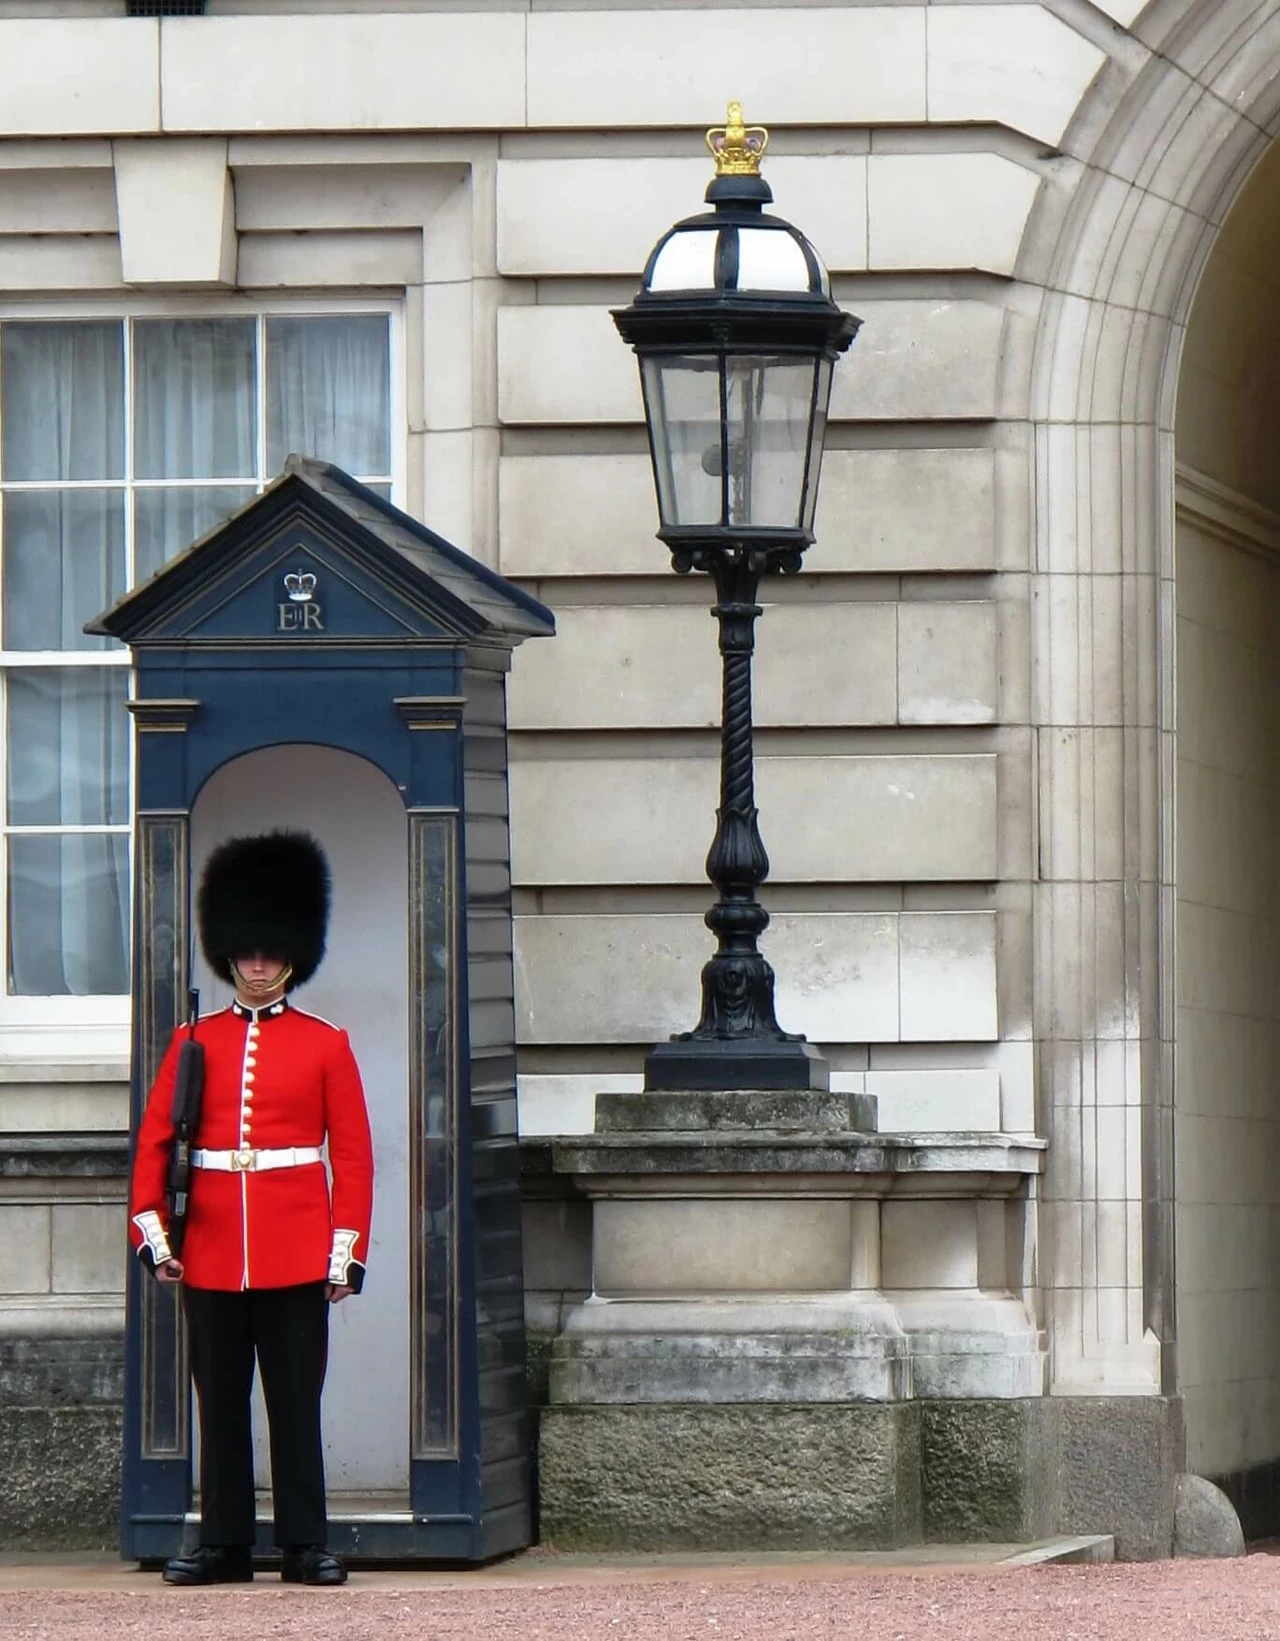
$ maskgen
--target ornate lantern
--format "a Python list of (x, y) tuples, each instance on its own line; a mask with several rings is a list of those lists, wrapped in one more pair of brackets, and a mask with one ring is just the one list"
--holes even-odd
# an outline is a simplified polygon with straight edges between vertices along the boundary
[(751, 663), (760, 576), (796, 572), (811, 544), (834, 363), (861, 324), (832, 301), (826, 269), (807, 239), (792, 225), (763, 211), (773, 194), (759, 172), (768, 132), (743, 125), (741, 104), (730, 103), (728, 124), (706, 134), (718, 170), (704, 197), (713, 210), (675, 224), (651, 252), (637, 298), (612, 318), (639, 358), (663, 540), (677, 572), (706, 571), (715, 581), (723, 670), (721, 798), (706, 870), (719, 896), (706, 918), (719, 947), (702, 972), (702, 1017), (694, 1030), (656, 1048), (646, 1061), (646, 1085), (652, 1089), (779, 1088), (825, 1086), (826, 1064), (797, 1036), (783, 1032), (774, 1017), (774, 973), (756, 945), (769, 920), (755, 893), (769, 871), (754, 800)]

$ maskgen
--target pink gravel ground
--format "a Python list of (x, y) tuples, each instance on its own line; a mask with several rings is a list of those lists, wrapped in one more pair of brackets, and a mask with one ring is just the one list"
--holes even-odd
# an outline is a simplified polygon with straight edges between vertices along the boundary
[(1272, 1641), (1280, 1636), (1280, 1558), (1257, 1554), (1237, 1561), (966, 1570), (865, 1571), (827, 1564), (556, 1571), (548, 1566), (520, 1577), (365, 1574), (339, 1590), (282, 1589), (274, 1577), (262, 1576), (252, 1589), (169, 1590), (152, 1575), (113, 1581), (112, 1588), (22, 1588), (7, 1576), (0, 1591), (0, 1641), (83, 1641), (139, 1635), (162, 1641), (257, 1641), (296, 1636), (311, 1641), (476, 1641), (614, 1641), (765, 1641), (835, 1637), (863, 1641), (1106, 1641)]

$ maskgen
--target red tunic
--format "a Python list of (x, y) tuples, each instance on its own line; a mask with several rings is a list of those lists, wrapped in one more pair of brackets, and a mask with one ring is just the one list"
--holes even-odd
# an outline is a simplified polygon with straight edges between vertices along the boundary
[[(225, 1290), (280, 1287), (325, 1280), (360, 1286), (367, 1257), (372, 1204), (373, 1163), (370, 1130), (360, 1077), (346, 1032), (282, 1002), (256, 1011), (233, 1006), (199, 1021), (195, 1033), (205, 1050), (205, 1080), (196, 1147), (216, 1153), (320, 1147), (327, 1138), (333, 1195), (324, 1162), (314, 1161), (264, 1171), (193, 1168), (182, 1258), (186, 1281), (194, 1287)], [(172, 1100), (182, 1029), (175, 1033), (152, 1088), (139, 1129), (131, 1181), (129, 1236), (134, 1249), (151, 1263), (168, 1257), (165, 1177), (173, 1135)]]

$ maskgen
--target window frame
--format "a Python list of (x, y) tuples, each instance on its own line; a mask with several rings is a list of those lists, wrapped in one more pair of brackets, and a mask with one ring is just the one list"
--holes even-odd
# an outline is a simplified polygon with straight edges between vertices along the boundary
[[(303, 318), (374, 314), (387, 317), (389, 357), (390, 492), (393, 503), (404, 506), (408, 459), (405, 300), (392, 294), (264, 295), (238, 293), (103, 299), (91, 301), (0, 301), (0, 322), (95, 322), (158, 319), (255, 319), (258, 325), (256, 383), (258, 494), (276, 475), (266, 477), (267, 424), (265, 321), (273, 317)], [(11, 827), (8, 823), (8, 683), (11, 672), (46, 667), (131, 667), (128, 649), (26, 651), (0, 647), (0, 721), (6, 742), (0, 748), (0, 965), (0, 1059), (15, 1047), (20, 1055), (48, 1054), (56, 1041), (58, 1057), (97, 1054), (113, 1058), (127, 1053), (132, 994), (73, 996), (16, 995), (8, 993), (8, 837), (75, 831), (75, 827)], [(139, 490), (209, 486), (211, 481), (134, 480), (132, 332), (126, 332), (124, 371), (125, 470), (120, 480), (74, 481), (63, 486), (47, 481), (19, 481), (0, 485), (0, 492), (80, 488), (118, 490), (125, 495), (129, 570), (134, 568), (130, 497)], [(133, 821), (135, 814), (136, 729), (130, 716), (128, 824), (85, 828), (96, 833), (128, 835), (132, 917)], [(235, 488), (244, 481), (226, 480), (219, 487)], [(4, 548), (0, 526), (0, 565)]]

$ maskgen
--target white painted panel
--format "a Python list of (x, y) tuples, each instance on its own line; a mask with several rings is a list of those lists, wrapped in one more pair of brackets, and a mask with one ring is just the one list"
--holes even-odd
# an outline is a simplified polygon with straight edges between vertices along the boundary
[(1093, 78), (1106, 60), (1103, 52), (1039, 5), (935, 5), (928, 9), (928, 118), (931, 122), (998, 123), (1053, 144), (1061, 138)]
[(654, 291), (667, 291), (715, 288), (715, 267), (719, 241), (717, 230), (704, 229), (696, 232), (681, 233), (669, 239), (651, 268), (649, 288)]
[(159, 64), (160, 24), (155, 20), (93, 17), (7, 17), (3, 20), (3, 44), (0, 48), (0, 136), (63, 136), (160, 131)]
[[(764, 757), (757, 761), (757, 797), (775, 882), (982, 880), (996, 877), (996, 756), (971, 755)], [(521, 885), (698, 883), (704, 879), (704, 861), (714, 824), (719, 764), (710, 758), (658, 759), (565, 759), (513, 762), (510, 771), (514, 881)]]
[(925, 29), (923, 8), (906, 6), (805, 9), (802, 23), (787, 9), (701, 10), (691, 7), (658, 11), (533, 11), (528, 18), (528, 117), (530, 126), (657, 126), (672, 124), (704, 128), (722, 119), (729, 99), (741, 99), (747, 119), (777, 124), (871, 124), (881, 121), (921, 121), (925, 116)]
[[(700, 996), (699, 975), (715, 944), (698, 915), (592, 915), (515, 917), (516, 993), (519, 1041), (524, 1044), (621, 1043), (649, 1045), (696, 1024)], [(898, 920), (895, 914), (816, 913), (775, 915), (761, 945), (777, 973), (777, 1012), (781, 1025), (821, 1042), (897, 1041), (898, 1033)]]
[[(823, 465), (814, 547), (806, 556), (806, 571), (875, 570), (981, 570), (995, 567), (994, 452), (984, 449), (900, 449), (896, 450), (827, 450)], [(666, 571), (670, 553), (654, 536), (659, 522), (648, 455), (503, 456), (500, 468), (501, 569), (509, 576), (632, 575)]]
[[(713, 170), (706, 154), (689, 158), (509, 160), (499, 162), (497, 174), (498, 269), (505, 275), (640, 274), (657, 241), (676, 221), (699, 211)], [(829, 269), (858, 271), (866, 266), (866, 158), (862, 156), (790, 156), (768, 157), (765, 170), (777, 203), (770, 210), (798, 224), (813, 240)], [(625, 172), (626, 186), (619, 187), (619, 172)], [(711, 283), (706, 277), (689, 283)]]
[(510, 12), (396, 13), (358, 12), (346, 14), (298, 14), (226, 15), (164, 20), (160, 65), (165, 129), (172, 132), (354, 131), (506, 128), (524, 125), (525, 91), (524, 16)]
[[(323, 1404), (327, 1483), (332, 1491), (407, 1490), (409, 1462), (408, 1218), (407, 995), (407, 843), (404, 807), (392, 784), (366, 761), (326, 747), (271, 748), (239, 758), (216, 772), (200, 793), (192, 818), (193, 879), (197, 879), (210, 850), (227, 835), (282, 826), (303, 826), (317, 837), (329, 857), (333, 880), (333, 902), (326, 959), (314, 979), (297, 993), (298, 1006), (333, 1020), (349, 1032), (364, 1084), (374, 1140), (376, 1176), (369, 1267), (364, 1292), (331, 1309), (329, 1360)], [(224, 1006), (230, 993), (209, 975), (198, 955), (196, 969), (204, 1010)], [(255, 1438), (259, 1484), (267, 1482), (266, 1420), (260, 1390), (256, 1393)]]

